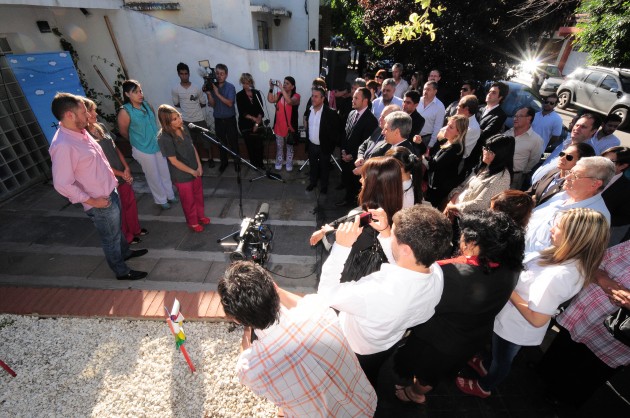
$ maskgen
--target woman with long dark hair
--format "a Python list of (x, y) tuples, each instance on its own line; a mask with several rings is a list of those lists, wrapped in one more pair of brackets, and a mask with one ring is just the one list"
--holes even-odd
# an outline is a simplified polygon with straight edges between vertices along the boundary
[(413, 328), (404, 346), (399, 349), (394, 358), (394, 366), (398, 376), (412, 380), (412, 385), (396, 387), (396, 395), (401, 401), (424, 403), (426, 393), (436, 386), (442, 377), (455, 375), (471, 356), (482, 348), (491, 335), (495, 316), (505, 305), (516, 284), (521, 271), (524, 254), (524, 232), (505, 214), (487, 210), (465, 214), (461, 220), (460, 257), (438, 261), (444, 273), (444, 287), (441, 299), (435, 310), (434, 316), (426, 322)]
[(423, 199), (422, 185), (423, 171), (423, 166), (419, 158), (407, 148), (402, 146), (398, 146), (390, 149), (386, 152), (385, 156), (390, 156), (395, 158), (401, 162), (402, 166), (403, 208), (422, 203)]
[[(376, 157), (368, 159), (361, 169), (361, 181), (362, 187), (358, 197), (360, 207), (354, 209), (343, 219), (352, 218), (357, 214), (381, 208), (385, 214), (387, 225), (391, 226), (393, 222), (393, 215), (402, 208), (403, 198), (401, 163), (393, 157)], [(353, 245), (343, 270), (341, 282), (355, 281), (379, 269), (381, 264), (389, 259), (391, 255), (385, 254), (377, 238), (379, 231), (367, 224), (361, 234)], [(310, 237), (310, 244), (315, 245), (327, 235), (335, 229), (328, 223)]]
[(124, 103), (119, 112), (117, 118), (119, 132), (121, 136), (130, 141), (132, 148), (132, 156), (141, 166), (155, 203), (165, 209), (170, 209), (170, 204), (179, 201), (175, 196), (166, 160), (160, 151), (157, 139), (158, 127), (154, 110), (144, 99), (142, 88), (139, 82), (134, 80), (127, 80), (123, 82), (122, 88), (124, 99)]
[[(276, 109), (274, 125), (274, 132), (276, 136), (276, 157), (275, 170), (281, 170), (283, 164), (286, 164), (286, 170), (290, 172), (293, 168), (294, 144), (286, 143), (286, 160), (284, 156), (284, 148), (287, 136), (292, 133), (296, 142), (298, 133), (298, 109), (300, 102), (300, 96), (296, 91), (295, 79), (290, 76), (286, 76), (282, 85), (273, 83), (270, 79), (270, 87), (267, 99), (270, 103), (276, 104)], [(280, 88), (280, 91), (274, 96), (274, 87)]]
[(499, 134), (489, 138), (483, 148), (483, 154), (480, 162), (471, 175), (459, 186), (452, 191), (449, 196), (450, 200), (444, 210), (445, 215), (452, 219), (467, 211), (489, 209), (491, 197), (510, 187), (513, 170), (513, 158), (515, 146), (515, 138)]

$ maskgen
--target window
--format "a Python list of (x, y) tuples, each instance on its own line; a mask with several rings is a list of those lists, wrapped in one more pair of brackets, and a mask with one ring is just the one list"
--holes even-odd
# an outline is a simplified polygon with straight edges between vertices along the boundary
[(586, 78), (584, 81), (585, 83), (590, 84), (596, 86), (601, 77), (602, 74), (598, 72), (591, 72)]
[(257, 28), (258, 38), (258, 49), (270, 49), (269, 40), (269, 29), (268, 25), (266, 21), (260, 21), (259, 19)]
[(0, 54), (4, 55), (13, 52), (10, 46), (7, 38), (5, 37), (0, 36)]
[(603, 80), (600, 87), (604, 89), (609, 91), (612, 89), (616, 89), (617, 92), (619, 89), (619, 85), (616, 80), (616, 79), (609, 75), (607, 75)]

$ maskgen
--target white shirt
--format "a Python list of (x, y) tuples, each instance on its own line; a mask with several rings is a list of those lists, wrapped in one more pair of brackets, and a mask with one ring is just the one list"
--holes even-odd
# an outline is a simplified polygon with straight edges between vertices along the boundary
[(469, 124), (467, 132), (465, 139), (465, 144), (463, 156), (462, 160), (467, 158), (470, 154), (474, 148), (480, 136), (481, 132), (480, 126), (474, 114), (469, 117)]
[(536, 164), (540, 160), (543, 143), (542, 138), (530, 127), (526, 132), (518, 136), (515, 135), (514, 128), (512, 128), (505, 132), (504, 135), (509, 136), (513, 136), (515, 139), (515, 150), (513, 160), (513, 171), (528, 173)]
[(198, 86), (193, 83), (187, 88), (185, 88), (179, 83), (174, 86), (172, 90), (172, 99), (174, 105), (179, 105), (182, 115), (183, 120), (187, 122), (197, 122), (205, 120), (204, 112), (200, 105), (201, 104), (206, 104), (207, 98), (199, 86)]
[(442, 127), (445, 114), (445, 108), (442, 102), (436, 97), (425, 107), (424, 104), (424, 98), (421, 98), (417, 107), (417, 112), (425, 119), (425, 123), (420, 133), (420, 137), (431, 133), (431, 139), (429, 143), (429, 148), (433, 146), (437, 139), (437, 135)]
[[(515, 291), (528, 303), (528, 307), (533, 311), (547, 315), (553, 315), (559, 305), (568, 300), (580, 291), (585, 280), (579, 273), (576, 261), (571, 260), (562, 264), (543, 266), (538, 265), (539, 255), (537, 252), (525, 257), (525, 267), (520, 276)], [(498, 336), (510, 342), (523, 346), (535, 346), (541, 343), (546, 333), (548, 324), (538, 328), (531, 325), (517, 309), (512, 302), (508, 302), (495, 318), (494, 331)]]
[(586, 143), (590, 144), (594, 149), (597, 156), (601, 155), (603, 151), (611, 147), (618, 146), (621, 144), (619, 138), (612, 134), (605, 136), (600, 139), (597, 138), (597, 133), (590, 139)]
[(404, 95), (408, 89), (409, 85), (407, 81), (401, 78), (396, 86), (394, 95), (400, 98), (404, 100)]
[(574, 208), (589, 208), (598, 211), (604, 215), (610, 226), (610, 214), (600, 194), (572, 204), (567, 204), (568, 195), (566, 191), (557, 194), (541, 205), (535, 208), (527, 226), (525, 242), (525, 253), (536, 252), (551, 246), (551, 240), (550, 231), (557, 213)]
[(323, 112), (323, 106), (318, 110), (320, 111), (315, 110), (313, 106), (310, 107), (310, 113), (308, 121), (309, 133), (309, 141), (316, 145), (320, 145), (319, 130), (320, 128), (321, 116)]
[[(444, 277), (441, 268), (435, 263), (430, 266), (430, 273), (420, 273), (391, 264), (384, 263), (378, 272), (373, 273), (355, 282), (340, 283), (341, 274), (351, 249), (335, 243), (329, 256), (322, 269), (318, 293), (326, 297), (332, 307), (340, 311), (339, 319), (343, 332), (355, 353), (363, 355), (378, 353), (388, 349), (401, 339), (407, 329), (424, 322), (433, 316), (435, 308), (441, 297)], [(386, 246), (391, 252), (391, 242), (381, 241), (384, 251)]]
[[(383, 110), (387, 106), (383, 102), (382, 96), (375, 99), (372, 103), (372, 112), (378, 120)], [(399, 105), (402, 109), (403, 100), (395, 95), (391, 101), (388, 105)]]
[(413, 177), (408, 180), (403, 180), (403, 203), (402, 207), (405, 208), (410, 207), (414, 205), (415, 199), (413, 187)]
[(559, 136), (562, 134), (563, 122), (561, 117), (557, 112), (553, 111), (545, 115), (541, 111), (536, 114), (532, 123), (532, 128), (542, 139), (543, 143), (543, 147), (540, 152), (543, 153), (549, 143), (551, 136)]
[(500, 103), (492, 106), (488, 105), (485, 106), (484, 111), (482, 114), (482, 118), (484, 116), (491, 111), (491, 110), (500, 105)]

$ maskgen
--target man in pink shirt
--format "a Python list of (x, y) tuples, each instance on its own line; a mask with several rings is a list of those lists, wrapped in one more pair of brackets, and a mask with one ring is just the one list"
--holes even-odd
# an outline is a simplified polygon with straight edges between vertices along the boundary
[(85, 211), (96, 227), (101, 238), (101, 243), (109, 266), (114, 272), (119, 280), (138, 280), (147, 276), (146, 272), (132, 270), (126, 265), (125, 260), (147, 254), (147, 249), (131, 251), (121, 231), (121, 218), (120, 201), (116, 190), (117, 180), (101, 148), (85, 129), (87, 125), (87, 110), (80, 97), (67, 93), (58, 93), (53, 100), (51, 106), (52, 113), (60, 123), (49, 150), (52, 161), (53, 182), (55, 189), (73, 203), (82, 203)]

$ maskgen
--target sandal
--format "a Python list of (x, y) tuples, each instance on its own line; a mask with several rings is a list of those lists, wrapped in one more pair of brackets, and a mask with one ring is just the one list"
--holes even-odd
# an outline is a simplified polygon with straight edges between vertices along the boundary
[(200, 233), (198, 232), (203, 232), (204, 228), (201, 225), (197, 224), (198, 225), (190, 225), (189, 227), (193, 232)]
[(199, 218), (199, 224), (206, 225), (210, 224), (211, 221), (210, 218), (206, 217), (203, 217)]
[(491, 392), (483, 390), (480, 386), (477, 380), (473, 379), (469, 379), (461, 377), (457, 377), (455, 382), (458, 389), (464, 393), (481, 398), (486, 398), (490, 396)]
[[(403, 386), (395, 385), (396, 391), (395, 389), (395, 394), (398, 399), (404, 402), (412, 402), (419, 405), (426, 405), (426, 396), (417, 394), (414, 392), (412, 386)], [(423, 402), (416, 400), (420, 397), (424, 398)]]
[(485, 377), (488, 373), (486, 369), (483, 364), (482, 358), (476, 355), (474, 357), (467, 362), (468, 366), (472, 368), (480, 377)]

